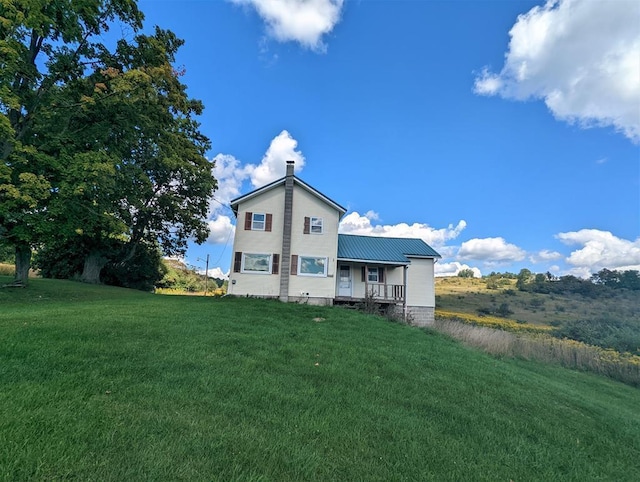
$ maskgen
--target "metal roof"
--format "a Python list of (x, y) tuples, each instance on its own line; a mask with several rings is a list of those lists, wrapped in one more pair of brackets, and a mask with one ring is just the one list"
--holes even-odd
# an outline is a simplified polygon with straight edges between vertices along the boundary
[(435, 258), (442, 257), (422, 239), (412, 238), (401, 238), (379, 237), (352, 235), (338, 234), (338, 250), (337, 259), (345, 261), (375, 262), (383, 264), (398, 264), (403, 265), (410, 264), (410, 257)]
[[(285, 176), (257, 189), (236, 198), (230, 201), (230, 205), (235, 215), (237, 216), (238, 205), (243, 202), (269, 190), (285, 184), (286, 176)], [(341, 217), (346, 213), (346, 209), (308, 184), (306, 183), (296, 176), (293, 176), (294, 184), (300, 186), (326, 203), (331, 206), (339, 212)]]

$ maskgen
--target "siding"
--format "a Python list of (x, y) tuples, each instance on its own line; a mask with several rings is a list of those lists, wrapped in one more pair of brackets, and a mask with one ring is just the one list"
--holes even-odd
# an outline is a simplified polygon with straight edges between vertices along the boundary
[(407, 279), (408, 290), (407, 297), (407, 306), (435, 307), (434, 269), (434, 263), (433, 259), (429, 259), (411, 258), (411, 263), (408, 270)]

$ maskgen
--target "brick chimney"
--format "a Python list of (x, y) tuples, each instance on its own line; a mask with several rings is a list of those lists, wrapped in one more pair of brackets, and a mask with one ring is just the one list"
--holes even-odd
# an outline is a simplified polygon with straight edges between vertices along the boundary
[(280, 273), (280, 284), (279, 297), (280, 301), (288, 302), (289, 280), (291, 268), (290, 264), (291, 260), (291, 244), (292, 222), (293, 195), (294, 181), (294, 161), (290, 160), (286, 162), (286, 165), (284, 211), (281, 266)]

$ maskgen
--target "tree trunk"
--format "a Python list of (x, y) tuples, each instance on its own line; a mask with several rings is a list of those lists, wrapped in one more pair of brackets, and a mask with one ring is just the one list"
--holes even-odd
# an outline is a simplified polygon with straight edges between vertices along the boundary
[(99, 251), (93, 251), (85, 258), (81, 281), (87, 283), (98, 284), (100, 281), (100, 273), (108, 261)]
[(27, 244), (16, 244), (15, 263), (15, 271), (14, 284), (26, 286), (28, 283), (28, 276), (32, 252), (31, 247)]

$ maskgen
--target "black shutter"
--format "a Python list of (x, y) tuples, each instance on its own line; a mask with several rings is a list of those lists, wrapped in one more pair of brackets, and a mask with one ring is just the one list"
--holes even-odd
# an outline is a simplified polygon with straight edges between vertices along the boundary
[(273, 254), (272, 261), (272, 274), (278, 274), (279, 272), (279, 254)]
[(234, 272), (239, 273), (241, 270), (242, 252), (237, 252), (235, 253), (234, 266)]

